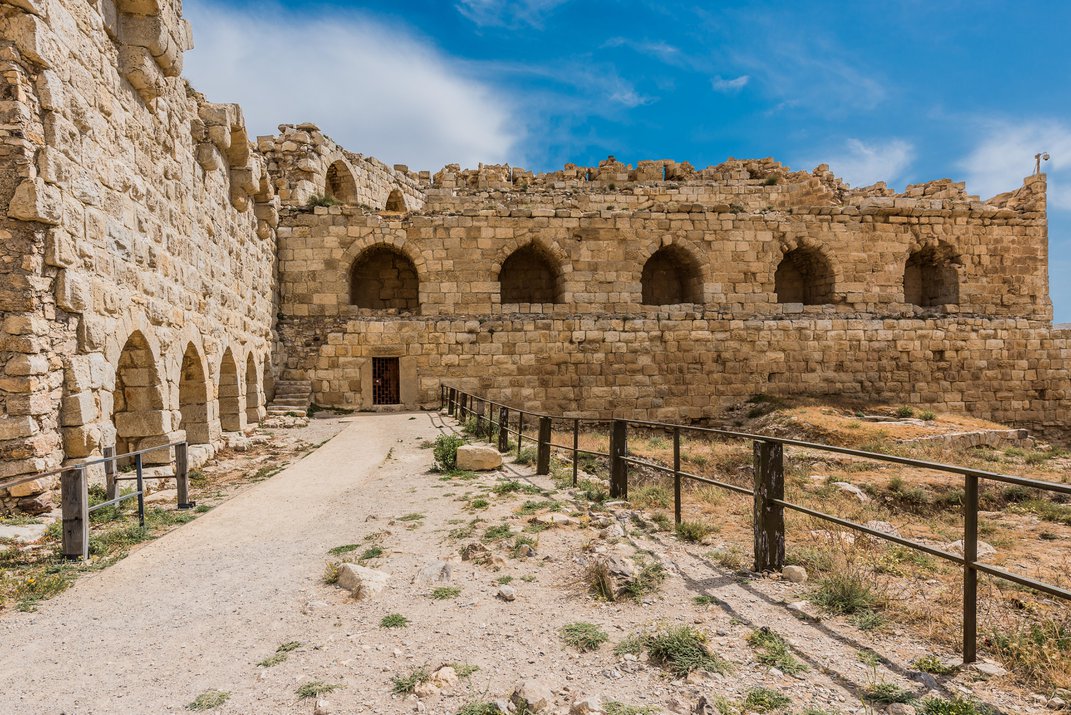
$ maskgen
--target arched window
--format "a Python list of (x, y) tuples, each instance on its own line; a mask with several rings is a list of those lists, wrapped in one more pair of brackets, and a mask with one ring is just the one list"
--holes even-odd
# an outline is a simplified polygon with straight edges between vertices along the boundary
[(818, 249), (802, 247), (793, 250), (785, 254), (775, 273), (775, 287), (778, 303), (801, 303), (805, 305), (829, 304), (833, 302), (834, 278), (832, 267), (828, 259)]
[(697, 304), (703, 303), (703, 284), (701, 270), (697, 261), (688, 251), (677, 246), (666, 246), (656, 251), (646, 262), (641, 275), (642, 303), (648, 305)]
[(122, 454), (139, 450), (143, 441), (159, 437), (169, 431), (170, 421), (164, 411), (162, 388), (158, 370), (146, 339), (141, 332), (135, 331), (130, 335), (123, 348), (117, 364), (115, 386), (113, 393), (113, 420), (116, 431), (116, 454)]
[(959, 303), (959, 277), (957, 269), (957, 261), (949, 248), (925, 247), (911, 253), (905, 265), (904, 276), (904, 302), (923, 307), (930, 307)]
[(208, 398), (207, 383), (200, 356), (195, 346), (191, 342), (184, 353), (180, 377), (179, 391), (180, 422), (177, 428), (185, 430), (187, 442), (191, 444), (203, 444), (211, 441), (208, 419)]
[(357, 192), (355, 180), (348, 166), (343, 161), (339, 160), (329, 166), (326, 174), (325, 185), (325, 196), (344, 204), (355, 204), (357, 200)]
[(555, 260), (546, 250), (534, 244), (529, 244), (514, 251), (503, 263), (499, 275), (501, 304), (552, 304), (561, 302), (560, 273)]
[(407, 209), (404, 198), (400, 190), (395, 189), (390, 192), (387, 199), (384, 210), (385, 212), (398, 213), (403, 213), (407, 211)]
[(236, 363), (229, 347), (224, 353), (221, 363), (218, 391), (219, 412), (221, 426), (224, 431), (236, 432), (242, 429), (240, 394)]
[(413, 262), (405, 255), (393, 247), (378, 244), (363, 251), (354, 261), (350, 275), (350, 304), (362, 308), (412, 313), (419, 313), (419, 278)]

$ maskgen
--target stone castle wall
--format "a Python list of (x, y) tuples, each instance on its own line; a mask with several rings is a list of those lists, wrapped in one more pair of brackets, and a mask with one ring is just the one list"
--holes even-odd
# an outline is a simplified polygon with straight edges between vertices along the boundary
[[(271, 291), (278, 204), (264, 158), (252, 149), (239, 107), (206, 103), (180, 76), (182, 53), (192, 45), (179, 0), (17, 0), (0, 3), (0, 65), (4, 79), (0, 126), (3, 170), (0, 186), (0, 252), (4, 256), (3, 343), (0, 347), (0, 478), (43, 470), (98, 453), (103, 446), (144, 447), (183, 437), (188, 432), (209, 451), (223, 428), (240, 428), (263, 411), (262, 370), (269, 357), (274, 313)], [(47, 508), (46, 484), (29, 483), (0, 496), (3, 507)]]
[[(664, 163), (644, 173), (614, 163), (540, 176), (496, 166), (463, 173), (450, 166), (429, 182), (424, 210), (387, 217), (350, 206), (285, 211), (279, 231), (280, 330), (288, 378), (310, 380), (319, 404), (372, 408), (370, 358), (398, 357), (410, 388), (408, 406), (434, 403), (443, 379), (536, 409), (589, 416), (615, 414), (664, 419), (709, 419), (723, 405), (757, 393), (834, 395), (927, 404), (1025, 425), (1065, 438), (1071, 395), (1068, 334), (1050, 329), (1044, 176), (1031, 177), (1018, 189), (984, 203), (949, 181), (930, 182), (897, 195), (880, 185), (851, 191), (821, 167), (813, 173), (790, 172), (774, 162), (731, 162), (699, 172)], [(416, 307), (388, 309), (352, 304), (356, 263), (387, 249), (411, 266), (418, 279)], [(785, 299), (778, 275), (783, 262), (801, 252), (824, 261), (827, 272), (808, 279), (825, 287), (821, 300)], [(950, 283), (934, 305), (909, 297), (912, 280)], [(944, 261), (941, 271), (908, 275), (918, 255)], [(677, 271), (678, 298), (663, 301), (659, 276)], [(510, 274), (540, 302), (513, 302)], [(547, 277), (555, 287), (542, 293), (537, 289)]]
[[(501, 164), (420, 172), (344, 150), (312, 124), (282, 124), (277, 135), (250, 140), (239, 106), (209, 103), (181, 78), (182, 59), (193, 40), (179, 0), (0, 0), (0, 480), (83, 460), (111, 446), (122, 452), (187, 439), (195, 461), (209, 456), (224, 432), (239, 432), (261, 419), (273, 379), (309, 381), (318, 404), (375, 408), (373, 358), (397, 358), (398, 403), (407, 407), (433, 404), (445, 380), (539, 409), (572, 414), (704, 419), (723, 403), (757, 393), (843, 395), (942, 406), (1068, 436), (1069, 332), (1051, 328), (1044, 175), (985, 203), (946, 179), (894, 192), (882, 184), (852, 190), (823, 167), (797, 173), (771, 160), (730, 161), (703, 169), (668, 160), (574, 166), (541, 175)], [(0, 491), (0, 511), (48, 509), (50, 480)]]

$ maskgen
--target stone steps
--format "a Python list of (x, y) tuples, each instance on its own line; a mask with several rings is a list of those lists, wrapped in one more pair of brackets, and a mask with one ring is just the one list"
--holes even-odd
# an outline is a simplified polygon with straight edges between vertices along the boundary
[(311, 382), (307, 380), (278, 380), (275, 384), (275, 395), (273, 400), (267, 407), (267, 414), (272, 415), (285, 415), (289, 413), (305, 414), (312, 403), (312, 389)]

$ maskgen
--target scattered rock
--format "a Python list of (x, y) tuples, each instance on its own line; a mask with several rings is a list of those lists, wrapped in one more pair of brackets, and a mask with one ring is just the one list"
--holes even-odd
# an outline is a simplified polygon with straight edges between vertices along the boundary
[(525, 680), (514, 686), (510, 700), (518, 710), (522, 711), (525, 706), (532, 712), (541, 712), (547, 710), (553, 702), (553, 693), (547, 685), (537, 680)]
[(847, 482), (833, 482), (833, 486), (835, 486), (842, 491), (853, 495), (861, 502), (867, 502), (871, 499), (862, 488)]
[(605, 528), (600, 532), (600, 536), (605, 539), (610, 539), (623, 538), (625, 535), (625, 531), (621, 524), (616, 521)]
[(915, 707), (904, 703), (894, 703), (889, 705), (885, 712), (889, 715), (915, 715), (917, 711)]
[(1055, 710), (1062, 710), (1066, 708), (1067, 702), (1063, 699), (1057, 696), (1057, 697), (1050, 698), (1046, 704), (1048, 708)]
[(502, 466), (502, 456), (495, 448), (483, 445), (462, 445), (457, 450), (456, 465), (458, 469), (477, 471), (484, 471), (496, 469)]
[(511, 602), (516, 599), (516, 593), (513, 587), (507, 585), (503, 585), (498, 588), (497, 597), (504, 601)]
[(574, 700), (569, 711), (571, 715), (594, 715), (603, 712), (602, 707), (602, 701), (600, 697), (595, 694), (590, 696), (581, 696)]
[(460, 552), (463, 561), (471, 561), (478, 564), (483, 564), (489, 562), (491, 558), (490, 550), (485, 546), (478, 542), (472, 542), (462, 547)]
[(566, 515), (557, 513), (548, 513), (535, 516), (530, 521), (534, 523), (546, 526), (562, 526), (574, 523), (574, 519)]
[(329, 715), (333, 712), (330, 703), (326, 699), (318, 698), (315, 702), (313, 713), (313, 715)]
[(338, 586), (350, 591), (354, 596), (363, 598), (376, 595), (385, 588), (388, 578), (386, 573), (351, 563), (346, 563), (341, 566), (339, 573)]
[(446, 561), (439, 560), (430, 563), (421, 569), (414, 582), (430, 585), (450, 583), (452, 578), (452, 567), (450, 563)]
[(443, 666), (434, 672), (430, 678), (430, 682), (438, 688), (444, 690), (454, 686), (459, 682), (459, 678), (454, 668), (450, 666)]
[(999, 677), (1007, 675), (1008, 671), (999, 665), (991, 662), (979, 662), (972, 664), (971, 667), (980, 674), (993, 677)]
[(900, 534), (895, 526), (889, 522), (873, 520), (872, 521), (868, 521), (863, 524), (865, 527), (883, 533), (898, 537), (900, 536)]
[(46, 524), (32, 524), (15, 526), (13, 525), (4, 525), (0, 524), (0, 539), (12, 540), (17, 543), (29, 543), (34, 542), (43, 537), (48, 527)]
[(804, 567), (795, 565), (784, 566), (782, 573), (783, 578), (793, 583), (805, 583), (808, 579), (808, 575), (806, 570)]
[(320, 600), (309, 601), (304, 604), (301, 609), (301, 612), (306, 615), (311, 615), (317, 612), (326, 610), (330, 608), (330, 604), (328, 602)]
[[(977, 555), (978, 559), (983, 559), (996, 554), (998, 550), (987, 542), (979, 540), (977, 543)], [(945, 550), (949, 551), (958, 555), (963, 555), (963, 550), (964, 544), (962, 539), (944, 545)]]
[(440, 689), (430, 680), (419, 683), (414, 687), (413, 692), (418, 698), (430, 698), (439, 695)]
[(609, 571), (612, 575), (627, 579), (633, 577), (635, 573), (635, 563), (631, 560), (617, 555), (613, 555), (604, 560)]
[(515, 549), (513, 553), (516, 558), (530, 558), (534, 557), (538, 554), (530, 544), (522, 544)]

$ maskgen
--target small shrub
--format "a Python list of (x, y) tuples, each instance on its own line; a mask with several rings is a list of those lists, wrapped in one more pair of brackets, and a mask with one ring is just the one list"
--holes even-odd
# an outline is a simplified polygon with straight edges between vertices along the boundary
[(603, 706), (603, 712), (607, 715), (654, 715), (661, 712), (658, 708), (651, 706), (638, 706), (625, 704), (617, 701), (606, 701)]
[(747, 562), (744, 553), (732, 545), (728, 547), (721, 548), (710, 551), (706, 555), (710, 560), (725, 568), (736, 571), (744, 568)]
[(323, 583), (331, 585), (332, 584), (337, 584), (340, 574), (341, 568), (341, 564), (336, 562), (331, 562), (326, 564), (322, 578)]
[(786, 708), (791, 702), (791, 698), (775, 690), (760, 687), (749, 690), (743, 701), (744, 710), (759, 713), (769, 713)]
[(361, 547), (357, 544), (347, 544), (331, 548), (328, 553), (332, 555), (339, 556), (356, 550)]
[(893, 683), (884, 682), (874, 683), (869, 685), (865, 688), (863, 698), (869, 701), (883, 704), (902, 703), (907, 703), (914, 699), (913, 693)]
[(448, 471), (456, 468), (457, 449), (464, 444), (464, 440), (460, 437), (455, 435), (439, 435), (436, 439), (433, 448), (433, 454), (436, 466), (441, 471)]
[(404, 522), (414, 522), (419, 521), (425, 518), (424, 514), (420, 513), (409, 513), (402, 516), (397, 517), (397, 521)]
[(939, 658), (933, 654), (919, 658), (912, 663), (913, 667), (920, 671), (936, 675), (948, 675), (954, 673), (957, 669), (955, 666), (947, 665)]
[(952, 700), (936, 697), (928, 697), (915, 707), (920, 715), (993, 715), (995, 711), (986, 706), (964, 699), (959, 696), (954, 696)]
[(190, 703), (186, 707), (187, 710), (194, 711), (201, 711), (213, 709), (220, 707), (228, 701), (230, 697), (230, 693), (226, 691), (212, 690), (206, 690), (199, 695)]
[(589, 480), (583, 480), (579, 482), (578, 487), (582, 496), (589, 501), (599, 504), (604, 503), (609, 497), (609, 492), (602, 484)]
[(473, 509), (484, 509), (489, 507), (490, 503), (487, 499), (482, 497), (479, 497), (470, 501), (469, 506)]
[(642, 653), (645, 647), (645, 643), (646, 635), (642, 633), (636, 633), (628, 636), (616, 645), (614, 649), (615, 655), (622, 655), (629, 654), (638, 656)]
[(764, 627), (754, 631), (748, 636), (747, 641), (758, 653), (757, 660), (764, 665), (774, 667), (789, 675), (805, 672), (808, 668), (793, 656), (787, 642), (778, 634), (768, 628)]
[(281, 663), (288, 659), (288, 653), (300, 647), (301, 643), (296, 641), (292, 641), (281, 644), (273, 655), (256, 664), (260, 667), (272, 667)]
[(665, 579), (665, 571), (660, 563), (644, 562), (631, 578), (625, 581), (619, 590), (622, 596), (638, 600), (648, 594), (658, 591)]
[(654, 508), (668, 508), (672, 502), (672, 495), (668, 489), (664, 487), (653, 485), (646, 485), (630, 490), (629, 502), (638, 507), (647, 509)]
[(697, 605), (703, 606), (712, 605), (717, 605), (721, 603), (721, 601), (715, 597), (703, 594), (705, 595), (698, 595), (693, 598), (693, 602)]
[(396, 694), (405, 694), (412, 693), (418, 685), (428, 681), (430, 678), (430, 674), (426, 668), (421, 667), (404, 676), (394, 676), (392, 679), (392, 692)]
[(451, 667), (453, 667), (457, 675), (462, 678), (468, 677), (480, 670), (479, 666), (463, 663), (450, 663)]
[(682, 520), (676, 527), (676, 534), (678, 538), (684, 541), (694, 543), (698, 543), (713, 531), (712, 527), (706, 523), (695, 521)]
[(330, 684), (319, 681), (311, 681), (297, 688), (296, 693), (299, 699), (304, 699), (315, 698), (327, 694), (336, 690), (342, 686), (335, 684)]
[(327, 207), (331, 207), (339, 205), (339, 201), (333, 197), (325, 195), (313, 195), (306, 204), (306, 208)]
[(820, 580), (817, 588), (811, 595), (811, 600), (829, 612), (838, 615), (851, 615), (871, 611), (879, 605), (879, 598), (870, 585), (855, 573), (835, 573)]
[(512, 534), (512, 530), (508, 524), (499, 524), (487, 528), (484, 533), (482, 540), (485, 542), (494, 542), (509, 538)]
[(724, 660), (710, 652), (705, 643), (706, 639), (703, 633), (688, 626), (675, 626), (647, 636), (644, 644), (652, 661), (680, 678), (695, 670), (702, 670), (719, 673), (727, 673), (728, 665)]
[(392, 613), (383, 617), (380, 622), (380, 627), (385, 628), (406, 628), (409, 624), (409, 619), (402, 614)]
[(583, 622), (575, 622), (563, 626), (560, 630), (561, 637), (564, 642), (582, 652), (597, 650), (601, 644), (605, 643), (608, 639), (607, 633), (594, 624)]
[(904, 418), (910, 418), (914, 416), (914, 411), (911, 407), (903, 406), (898, 408), (896, 412), (897, 417)]
[(522, 534), (514, 536), (514, 542), (511, 548), (511, 553), (514, 558), (519, 558), (523, 556), (530, 555), (534, 552), (538, 544), (537, 540)]
[(384, 550), (378, 546), (366, 548), (358, 559), (358, 561), (363, 562), (378, 558), (384, 554)]
[(456, 715), (500, 715), (500, 711), (497, 705), (492, 702), (470, 702), (461, 707), (458, 711)]
[(589, 565), (585, 573), (585, 580), (588, 585), (589, 592), (598, 599), (608, 601), (614, 601), (616, 598), (616, 589), (613, 578), (606, 563), (601, 561), (597, 561)]
[(534, 448), (529, 447), (527, 448), (522, 448), (514, 460), (516, 464), (525, 465), (530, 465), (535, 463), (537, 459), (537, 454)]
[(455, 598), (460, 595), (461, 590), (457, 587), (437, 587), (431, 593), (431, 598), (435, 600), (447, 600)]
[(919, 417), (923, 420), (928, 422), (936, 420), (936, 415), (933, 411), (925, 410), (920, 413)]

